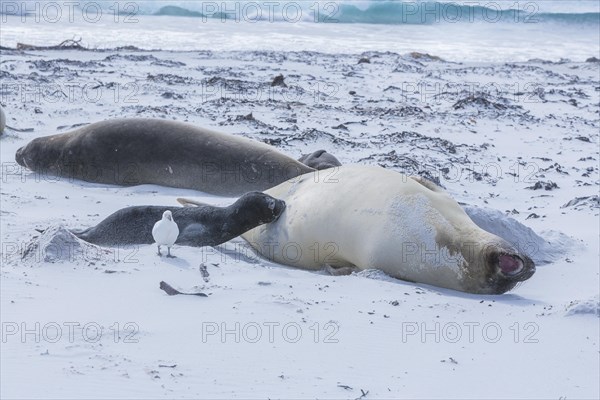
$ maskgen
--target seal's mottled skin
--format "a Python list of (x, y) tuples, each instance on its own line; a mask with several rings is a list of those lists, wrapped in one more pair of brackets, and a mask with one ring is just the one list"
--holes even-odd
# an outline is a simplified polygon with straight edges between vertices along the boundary
[(250, 191), (259, 191), (267, 189), (296, 176), (315, 170), (281, 153), (271, 146), (242, 137), (213, 131), (184, 123), (159, 119), (117, 119), (91, 124), (67, 133), (37, 138), (17, 151), (16, 160), (19, 164), (35, 171), (98, 183), (122, 185), (155, 184), (173, 187), (199, 190), (211, 194), (226, 196), (238, 196)]
[(379, 269), (396, 278), (472, 293), (485, 294), (501, 294), (533, 275), (535, 267), (530, 258), (503, 239), (479, 228), (467, 215), (455, 200), (433, 183), (374, 166), (346, 165), (337, 168), (334, 174), (324, 179), (315, 179), (311, 173), (284, 183), (265, 192), (285, 201), (286, 209), (277, 221), (256, 228), (242, 235), (260, 254), (276, 262), (305, 269), (316, 270), (328, 265), (336, 268)]
[(285, 208), (285, 203), (261, 192), (251, 192), (244, 195), (233, 204), (227, 207), (218, 207), (207, 205), (195, 207), (143, 206), (136, 206), (122, 209), (112, 214), (97, 225), (82, 231), (73, 231), (76, 236), (90, 243), (105, 246), (117, 246), (139, 244), (154, 244), (152, 229), (155, 223), (162, 218), (163, 213), (167, 210), (171, 211), (173, 220), (177, 223), (180, 232), (176, 244), (199, 247), (206, 246), (214, 246), (228, 241), (257, 226), (274, 221), (279, 217)]

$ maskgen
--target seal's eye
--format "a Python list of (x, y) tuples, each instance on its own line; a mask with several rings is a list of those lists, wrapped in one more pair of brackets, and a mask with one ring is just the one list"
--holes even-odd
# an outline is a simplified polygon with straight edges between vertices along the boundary
[(504, 254), (500, 254), (498, 258), (498, 265), (503, 274), (510, 275), (515, 275), (521, 272), (524, 265), (522, 260), (518, 257), (510, 255)]

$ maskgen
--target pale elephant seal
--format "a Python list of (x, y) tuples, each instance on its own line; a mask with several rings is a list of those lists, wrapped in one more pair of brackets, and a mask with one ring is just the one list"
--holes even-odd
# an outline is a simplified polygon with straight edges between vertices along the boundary
[(328, 265), (338, 268), (379, 269), (396, 278), (478, 294), (501, 294), (533, 275), (535, 267), (531, 259), (504, 240), (479, 228), (465, 213), (455, 200), (434, 184), (379, 167), (371, 166), (347, 165), (338, 168), (335, 174), (323, 180), (315, 179), (316, 174), (308, 174), (291, 180), (266, 191), (270, 195), (286, 201), (286, 209), (276, 222), (256, 228), (242, 235), (258, 253), (276, 262), (305, 269), (316, 270)]
[(4, 130), (6, 127), (6, 117), (3, 109), (1, 105), (0, 106), (0, 136), (4, 131)]
[(313, 169), (279, 152), (271, 146), (242, 137), (221, 133), (184, 123), (159, 119), (116, 119), (88, 125), (67, 133), (37, 138), (16, 152), (16, 162), (34, 171), (93, 182), (122, 185), (155, 184), (173, 187), (199, 190), (208, 193), (225, 196), (237, 196), (250, 191), (262, 191), (294, 177), (314, 170)]
[(320, 170), (332, 168), (343, 165), (336, 157), (324, 150), (319, 150), (312, 153), (301, 156), (298, 161), (308, 166), (317, 170)]
[(154, 224), (160, 219), (166, 211), (171, 211), (173, 220), (177, 223), (179, 234), (175, 243), (181, 245), (201, 247), (206, 246), (214, 246), (228, 241), (257, 226), (274, 221), (279, 217), (285, 208), (285, 202), (259, 192), (250, 192), (241, 197), (233, 204), (227, 207), (218, 207), (206, 205), (195, 207), (143, 206), (135, 206), (122, 209), (112, 214), (94, 227), (81, 231), (72, 231), (76, 236), (90, 243), (105, 246), (119, 246), (139, 244), (151, 244), (155, 243), (152, 232)]

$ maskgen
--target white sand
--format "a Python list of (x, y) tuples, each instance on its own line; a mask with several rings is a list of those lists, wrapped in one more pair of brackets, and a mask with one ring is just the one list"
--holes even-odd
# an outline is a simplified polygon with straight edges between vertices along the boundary
[[(356, 398), (367, 392), (366, 398), (598, 398), (599, 210), (597, 200), (562, 208), (574, 198), (598, 195), (599, 63), (489, 63), (467, 64), (421, 60), (394, 54), (363, 54), (371, 63), (358, 64), (359, 55), (269, 52), (145, 52), (1, 51), (2, 102), (10, 128), (33, 128), (32, 133), (7, 130), (0, 140), (2, 168), (1, 209), (2, 262), (0, 300), (2, 325), (1, 398)], [(176, 260), (158, 258), (153, 245), (100, 253), (90, 250), (74, 252), (67, 261), (46, 262), (40, 253), (21, 258), (22, 251), (40, 229), (61, 225), (71, 228), (89, 227), (121, 207), (146, 204), (176, 204), (175, 197), (190, 197), (217, 204), (230, 202), (195, 192), (148, 185), (124, 188), (37, 175), (14, 164), (14, 152), (35, 137), (66, 131), (73, 125), (117, 117), (158, 117), (184, 121), (270, 142), (294, 157), (324, 147), (345, 163), (375, 163), (410, 173), (429, 171), (461, 202), (505, 211), (537, 232), (560, 231), (577, 242), (567, 255), (538, 269), (533, 278), (501, 297), (471, 295), (387, 279), (374, 271), (340, 278), (292, 269), (236, 254), (239, 239), (223, 246), (229, 256), (210, 249), (175, 247)], [(168, 296), (157, 287), (163, 280), (184, 291), (202, 290), (210, 297)], [(557, 183), (553, 191), (526, 189), (539, 181)], [(289, 88), (271, 88), (270, 81), (282, 73)], [(210, 275), (207, 284), (198, 269), (203, 261)], [(471, 95), (484, 100), (461, 102)], [(255, 121), (238, 118), (252, 113)]]

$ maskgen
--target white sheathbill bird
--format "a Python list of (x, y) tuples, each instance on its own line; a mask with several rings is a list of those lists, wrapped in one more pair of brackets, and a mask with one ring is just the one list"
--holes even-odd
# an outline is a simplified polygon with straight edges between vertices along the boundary
[(167, 246), (168, 252), (167, 257), (174, 258), (170, 253), (170, 249), (177, 240), (179, 233), (179, 228), (173, 219), (171, 211), (168, 210), (163, 213), (162, 219), (156, 222), (152, 230), (152, 235), (158, 247), (158, 255), (162, 256), (160, 249), (163, 246)]

